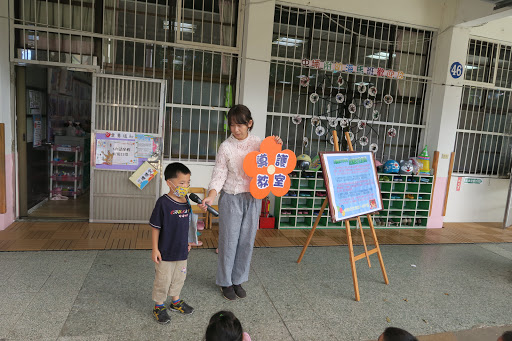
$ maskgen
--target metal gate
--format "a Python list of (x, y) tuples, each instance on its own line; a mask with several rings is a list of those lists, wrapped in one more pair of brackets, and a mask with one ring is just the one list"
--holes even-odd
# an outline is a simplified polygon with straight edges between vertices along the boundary
[[(93, 102), (91, 130), (91, 179), (90, 222), (105, 222), (146, 223), (149, 219), (156, 200), (160, 196), (161, 179), (163, 119), (165, 104), (165, 80), (160, 80), (93, 74)], [(113, 170), (100, 168), (95, 164), (96, 157), (97, 135), (111, 132), (138, 133), (158, 138), (159, 144), (158, 150), (149, 161), (158, 169), (159, 175), (141, 190), (128, 179), (135, 170)]]

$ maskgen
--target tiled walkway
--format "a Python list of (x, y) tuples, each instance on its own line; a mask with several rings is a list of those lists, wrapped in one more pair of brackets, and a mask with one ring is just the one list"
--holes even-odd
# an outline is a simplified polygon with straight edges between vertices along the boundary
[[(388, 325), (404, 328), (416, 335), (425, 335), (419, 341), (496, 341), (498, 334), (512, 325), (512, 243), (486, 244), (401, 245), (382, 245), (382, 251), (390, 283), (385, 286), (377, 263), (369, 269), (365, 261), (357, 263), (361, 302), (355, 302), (347, 247), (310, 247), (301, 264), (296, 263), (301, 247), (259, 248), (254, 250), (249, 282), (244, 285), (248, 293), (248, 298), (231, 302), (224, 299), (215, 283), (217, 257), (213, 249), (192, 250), (189, 256), (187, 278), (181, 297), (197, 310), (190, 316), (173, 315), (169, 325), (159, 325), (153, 320), (151, 294), (154, 271), (150, 250), (113, 250), (0, 252), (0, 340), (87, 341), (134, 340), (202, 340), (210, 316), (220, 310), (232, 310), (254, 341), (330, 341), (375, 340)], [(475, 331), (474, 327), (492, 327)]]
[[(74, 250), (136, 249), (151, 249), (151, 226), (143, 224), (109, 224), (78, 222), (37, 222), (22, 221), (16, 222), (0, 233), (0, 251)], [(512, 228), (503, 230), (500, 223), (446, 223), (443, 229), (376, 229), (380, 244), (404, 244), (408, 245), (466, 243), (505, 243), (512, 242)], [(309, 233), (310, 229), (279, 230), (273, 229), (258, 230), (255, 245), (257, 247), (276, 247), (303, 246)], [(324, 246), (347, 245), (345, 229), (317, 229), (310, 245), (315, 246)], [(215, 226), (213, 230), (204, 230), (199, 239), (205, 244), (200, 248), (217, 248), (217, 242), (218, 232)], [(353, 231), (352, 236), (355, 244), (361, 243), (360, 234)], [(367, 242), (370, 244), (369, 231), (365, 229)]]

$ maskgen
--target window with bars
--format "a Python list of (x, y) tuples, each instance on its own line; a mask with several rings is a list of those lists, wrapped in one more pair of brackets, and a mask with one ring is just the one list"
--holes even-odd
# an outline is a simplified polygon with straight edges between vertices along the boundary
[[(475, 175), (495, 177), (509, 177), (512, 164), (511, 152), (512, 144), (512, 108), (511, 104), (512, 84), (511, 46), (503, 45), (496, 43), (471, 39), (468, 45), (468, 51), (465, 69), (465, 77), (466, 83), (463, 87), (463, 92), (460, 107), (455, 146), (454, 174)], [(473, 85), (475, 81), (485, 84)]]
[[(354, 150), (374, 150), (378, 160), (395, 159), (399, 161), (416, 155), (425, 128), (424, 113), (426, 85), (431, 81), (428, 71), (433, 31), (397, 25), (365, 19), (280, 5), (276, 5), (274, 23), (267, 124), (267, 135), (276, 134), (282, 136), (287, 146), (299, 154), (304, 153), (314, 156), (320, 151), (333, 149), (331, 130), (336, 129), (339, 137), (349, 130), (352, 134)], [(368, 68), (402, 71), (404, 75), (401, 79), (361, 72), (350, 72), (340, 66), (331, 70), (304, 66), (303, 59), (325, 61)], [(346, 147), (342, 138), (342, 149)], [(376, 94), (369, 94), (370, 90)]]
[(95, 57), (104, 73), (110, 74), (167, 80), (167, 95), (164, 150), (165, 159), (213, 161), (220, 142), (226, 138), (225, 115), (236, 96), (238, 54), (239, 0), (77, 0), (24, 0), (19, 2), (12, 0), (15, 4), (15, 33), (17, 37), (16, 46), (19, 52), (14, 59), (20, 61), (54, 62), (63, 66), (92, 65)]

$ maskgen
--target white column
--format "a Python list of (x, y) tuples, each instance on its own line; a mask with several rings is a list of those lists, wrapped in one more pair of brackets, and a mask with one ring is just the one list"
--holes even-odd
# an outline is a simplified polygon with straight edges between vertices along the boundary
[(255, 124), (252, 133), (261, 137), (265, 137), (265, 132), (269, 83), (270, 65), (275, 1), (261, 1), (247, 0), (245, 14), (243, 40), (241, 59), (241, 77), (239, 91), (238, 103), (246, 105), (251, 110)]
[(14, 100), (13, 86), (11, 80), (15, 78), (11, 76), (12, 70), (9, 53), (10, 49), (10, 44), (9, 40), (10, 36), (8, 15), (9, 13), (9, 1), (0, 1), (0, 38), (0, 90), (0, 119), (0, 123), (5, 123), (5, 149), (6, 171), (7, 214), (0, 214), (0, 230), (4, 229), (14, 221), (15, 215), (15, 169), (14, 165), (15, 161), (15, 151), (14, 136), (15, 122), (13, 114), (14, 106), (12, 104)]
[(432, 209), (428, 227), (437, 228), (442, 227), (443, 219), (442, 213), (444, 206), (449, 167), (449, 156), (454, 149), (459, 111), (462, 94), (463, 74), (458, 78), (453, 78), (450, 72), (450, 68), (454, 62), (458, 62), (464, 67), (466, 60), (467, 49), (469, 38), (469, 28), (459, 27), (450, 27), (444, 31), (437, 37), (434, 60), (433, 82), (431, 89), (426, 139), (430, 156), (432, 161), (434, 151), (439, 151), (440, 157), (438, 163), (436, 184), (432, 201)]

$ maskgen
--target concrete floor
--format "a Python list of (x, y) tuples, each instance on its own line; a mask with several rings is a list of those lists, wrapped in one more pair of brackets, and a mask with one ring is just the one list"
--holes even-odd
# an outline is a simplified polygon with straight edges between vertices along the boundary
[(384, 285), (376, 256), (371, 256), (372, 268), (363, 260), (357, 262), (361, 301), (355, 303), (347, 247), (310, 247), (300, 265), (295, 264), (302, 248), (259, 248), (254, 251), (250, 280), (245, 286), (249, 295), (246, 299), (233, 302), (225, 301), (215, 283), (216, 255), (213, 250), (192, 250), (189, 258), (188, 275), (181, 297), (197, 310), (190, 316), (171, 315), (171, 325), (159, 325), (153, 320), (151, 294), (154, 271), (149, 251), (82, 251), (0, 252), (0, 340), (201, 340), (210, 316), (217, 311), (224, 309), (234, 311), (253, 340), (374, 340), (388, 326), (402, 327), (416, 335), (432, 335), (419, 340), (496, 340), (498, 334), (512, 326), (512, 244), (473, 244), (469, 245), (383, 245), (382, 250), (390, 284)]

